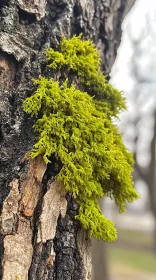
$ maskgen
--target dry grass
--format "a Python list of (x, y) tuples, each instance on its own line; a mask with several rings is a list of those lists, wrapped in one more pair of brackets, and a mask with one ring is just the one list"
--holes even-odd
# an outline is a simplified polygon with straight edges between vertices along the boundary
[(112, 280), (146, 280), (156, 280), (156, 274), (151, 273), (143, 271), (130, 267), (127, 265), (119, 263), (112, 263), (110, 266), (110, 268)]

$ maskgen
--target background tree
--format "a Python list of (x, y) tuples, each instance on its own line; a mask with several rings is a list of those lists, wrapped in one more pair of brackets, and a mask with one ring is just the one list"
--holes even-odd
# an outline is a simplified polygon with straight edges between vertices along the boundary
[(141, 180), (145, 183), (148, 189), (149, 197), (149, 204), (155, 220), (155, 228), (153, 236), (153, 247), (156, 252), (156, 82), (155, 73), (156, 75), (155, 58), (156, 53), (155, 49), (156, 35), (156, 30), (153, 22), (147, 16), (146, 22), (146, 26), (142, 29), (142, 33), (135, 39), (130, 28), (127, 29), (128, 34), (132, 48), (131, 62), (129, 63), (130, 69), (130, 76), (132, 83), (132, 89), (128, 92), (129, 106), (129, 111), (124, 113), (124, 116), (122, 124), (122, 130), (124, 131), (125, 139), (133, 151), (135, 160), (134, 177), (135, 184), (136, 183)]
[[(34, 134), (32, 129), (33, 121), (28, 120), (22, 109), (22, 101), (34, 92), (34, 86), (31, 79), (36, 78), (41, 74), (47, 76), (51, 74), (46, 66), (45, 49), (58, 46), (62, 34), (69, 37), (83, 33), (83, 37), (92, 39), (100, 51), (102, 59), (102, 70), (108, 75), (114, 61), (121, 36), (121, 22), (134, 1), (112, 1), (110, 5), (109, 1), (79, 1), (54, 0), (43, 1), (10, 0), (0, 2), (0, 105), (0, 139), (1, 143), (0, 160), (0, 200), (1, 222), (0, 249), (0, 278), (9, 280), (20, 279), (91, 279), (91, 264), (90, 241), (86, 232), (80, 228), (79, 223), (74, 218), (77, 213), (77, 204), (70, 194), (67, 198), (67, 214), (63, 220), (66, 207), (65, 202), (60, 200), (59, 193), (55, 192), (51, 193), (48, 183), (51, 178), (57, 175), (58, 166), (53, 161), (47, 167), (40, 157), (34, 161), (26, 161), (23, 156), (31, 149), (34, 143)], [(39, 217), (45, 221), (45, 228), (40, 228)], [(49, 207), (54, 214), (50, 216), (48, 211)], [(41, 234), (37, 240), (37, 231)], [(50, 238), (46, 237), (50, 233)]]

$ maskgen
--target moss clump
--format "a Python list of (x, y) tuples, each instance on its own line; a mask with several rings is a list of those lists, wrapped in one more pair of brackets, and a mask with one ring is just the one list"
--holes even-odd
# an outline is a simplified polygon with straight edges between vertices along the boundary
[(64, 70), (67, 72), (74, 74), (79, 77), (80, 83), (88, 94), (95, 97), (97, 99), (103, 101), (103, 107), (105, 104), (108, 109), (108, 113), (113, 116), (117, 116), (121, 109), (126, 109), (125, 101), (120, 92), (115, 89), (109, 84), (106, 82), (106, 78), (100, 70), (100, 58), (98, 50), (96, 49), (94, 45), (90, 40), (86, 41), (81, 41), (81, 35), (77, 37), (75, 35), (72, 39), (68, 40), (63, 38), (60, 44), (59, 51), (56, 51), (52, 49), (47, 50), (47, 60), (50, 62), (49, 67), (58, 70)]
[(62, 163), (62, 167), (56, 179), (58, 180), (65, 191), (71, 192), (76, 199), (79, 205), (79, 212), (77, 217), (80, 221), (84, 228), (88, 230), (91, 236), (95, 236), (99, 240), (104, 240), (110, 242), (116, 239), (116, 231), (113, 222), (104, 217), (98, 205), (98, 199), (104, 196), (108, 196), (115, 200), (121, 212), (125, 210), (126, 201), (130, 202), (139, 197), (132, 185), (132, 181), (131, 174), (132, 170), (131, 166), (133, 162), (132, 156), (127, 150), (122, 141), (121, 137), (112, 121), (112, 116), (116, 117), (120, 110), (125, 108), (125, 103), (121, 93), (108, 84), (104, 76), (100, 71), (100, 60), (98, 51), (90, 41), (82, 41), (80, 37), (74, 37), (69, 40), (63, 38), (61, 42), (59, 52), (52, 49), (47, 50), (47, 57), (51, 68), (68, 73), (69, 79), (71, 75), (78, 78), (80, 88), (84, 88), (87, 92), (80, 91), (67, 79), (61, 82), (56, 81), (42, 77), (34, 81), (37, 85), (37, 89), (34, 95), (26, 99), (23, 104), (24, 110), (32, 116), (39, 117), (36, 121), (34, 128), (38, 135), (37, 141), (29, 155), (33, 158), (41, 154), (47, 164), (49, 161), (49, 157), (53, 154)]

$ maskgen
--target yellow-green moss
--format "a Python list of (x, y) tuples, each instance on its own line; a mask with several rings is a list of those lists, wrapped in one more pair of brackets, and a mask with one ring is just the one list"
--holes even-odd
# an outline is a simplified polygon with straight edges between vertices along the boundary
[[(99, 240), (112, 241), (116, 239), (116, 231), (113, 222), (104, 217), (98, 205), (98, 199), (104, 196), (108, 196), (115, 200), (121, 212), (125, 210), (126, 201), (130, 202), (139, 197), (133, 187), (131, 175), (132, 170), (131, 166), (133, 162), (132, 156), (127, 150), (122, 141), (117, 129), (111, 120), (112, 116), (116, 117), (120, 111), (125, 108), (125, 102), (121, 93), (108, 84), (100, 69), (100, 62), (99, 53), (91, 41), (82, 41), (80, 36), (68, 40), (64, 37), (60, 43), (59, 52), (52, 49), (47, 50), (47, 58), (50, 63), (48, 67), (67, 73), (69, 78), (60, 83), (56, 81), (42, 77), (34, 81), (37, 86), (35, 94), (24, 101), (23, 106), (24, 110), (32, 116), (39, 117), (36, 121), (34, 128), (38, 135), (37, 141), (29, 155), (33, 158), (41, 154), (47, 164), (49, 161), (49, 157), (53, 154), (62, 164), (62, 168), (56, 179), (60, 182), (65, 191), (69, 191), (76, 198), (79, 205), (79, 212), (77, 216), (83, 227), (89, 231), (90, 236), (94, 236)], [(71, 74), (75, 76), (79, 82), (79, 87), (84, 88), (86, 93), (76, 89), (74, 85), (69, 82)]]

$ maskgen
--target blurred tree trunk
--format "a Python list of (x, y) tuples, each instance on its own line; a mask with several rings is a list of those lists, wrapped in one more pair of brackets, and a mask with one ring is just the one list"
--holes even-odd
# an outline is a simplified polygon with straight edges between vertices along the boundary
[(107, 246), (109, 246), (109, 245), (100, 241), (99, 242), (96, 240), (92, 240), (92, 255), (93, 273), (93, 278), (94, 280), (98, 279), (101, 280), (105, 280), (110, 279), (109, 276), (108, 256), (107, 253)]
[(31, 79), (43, 75), (50, 76), (50, 70), (46, 67), (45, 48), (58, 46), (62, 34), (68, 37), (77, 34), (83, 33), (83, 37), (92, 39), (100, 51), (102, 62), (102, 68), (108, 75), (115, 59), (117, 48), (120, 42), (121, 34), (121, 24), (124, 17), (134, 2), (133, 0), (105, 0), (34, 0), (1, 0), (0, 5), (0, 142), (1, 146), (0, 155), (0, 211), (1, 215), (0, 222), (0, 279), (7, 280), (17, 280), (70, 279), (78, 280), (85, 279), (91, 279), (91, 264), (90, 241), (88, 235), (74, 218), (77, 213), (77, 204), (69, 193), (65, 200), (61, 198), (53, 179), (58, 173), (58, 167), (52, 158), (52, 163), (46, 166), (41, 157), (31, 160), (27, 160), (25, 155), (32, 148), (35, 138), (32, 128), (33, 122), (24, 115), (21, 105), (24, 99), (32, 94), (35, 88)]
[[(155, 86), (153, 91), (153, 85), (156, 86), (155, 75), (153, 77), (149, 75), (150, 72), (155, 70), (155, 63), (153, 62), (153, 58), (149, 52), (149, 44), (147, 49), (142, 48), (143, 43), (147, 41), (147, 34), (151, 40), (151, 46), (156, 42), (156, 38), (152, 29), (152, 25), (147, 22), (147, 26), (148, 30), (146, 37), (143, 31), (139, 38), (135, 40), (129, 29), (129, 35), (131, 43), (133, 46), (133, 56), (131, 60), (132, 66), (132, 73), (134, 84), (134, 88), (132, 94), (132, 103), (134, 111), (130, 113), (131, 115), (127, 120), (127, 124), (126, 128), (132, 124), (135, 129), (134, 144), (134, 157), (135, 161), (134, 170), (134, 181), (141, 180), (145, 182), (148, 188), (149, 194), (150, 206), (155, 222), (155, 228), (153, 238), (153, 248), (156, 253), (156, 107), (155, 100), (156, 95)], [(147, 145), (149, 149), (149, 162), (143, 167), (138, 160), (140, 152), (139, 149), (143, 137), (141, 133), (141, 128), (144, 128), (146, 121), (148, 124), (149, 116), (153, 121), (153, 125), (150, 131), (146, 131), (147, 134), (152, 135), (151, 139)], [(151, 96), (153, 96), (154, 103), (153, 101), (154, 108), (151, 109), (149, 108), (145, 115), (141, 109), (150, 101)], [(145, 58), (148, 59), (148, 63), (146, 67), (143, 72), (139, 62)], [(149, 100), (142, 102), (143, 99), (141, 98), (144, 94), (143, 89), (150, 93)]]
[[(135, 167), (136, 171), (141, 179), (147, 184), (149, 191), (150, 200), (150, 204), (151, 210), (153, 214), (155, 222), (155, 228), (153, 238), (153, 248), (156, 254), (156, 108), (155, 111), (153, 113), (153, 122), (154, 120), (153, 129), (153, 135), (150, 144), (150, 160), (148, 166), (144, 167), (144, 168), (140, 166), (137, 160), (137, 151), (135, 154)], [(136, 146), (137, 144), (137, 138), (136, 140)]]
[[(92, 239), (92, 262), (93, 268), (92, 279), (94, 280), (98, 279), (99, 280), (108, 280), (110, 279), (108, 261), (107, 246), (109, 246), (105, 243), (100, 241), (95, 240), (97, 239)], [(100, 199), (99, 203), (101, 210), (103, 209), (104, 199)]]
[(154, 250), (156, 254), (156, 108), (153, 114), (154, 125), (153, 128), (153, 135), (151, 143), (150, 151), (151, 155), (151, 160), (149, 166), (149, 171), (150, 169), (149, 176), (149, 180), (145, 183), (149, 183), (149, 190), (151, 202), (151, 205), (152, 211), (154, 215), (155, 222), (154, 239)]

